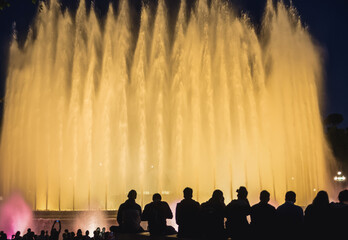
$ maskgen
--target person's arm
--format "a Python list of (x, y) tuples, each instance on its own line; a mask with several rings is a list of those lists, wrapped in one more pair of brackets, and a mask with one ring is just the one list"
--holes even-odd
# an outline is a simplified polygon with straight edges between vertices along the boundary
[(122, 223), (122, 219), (123, 209), (123, 205), (121, 204), (118, 210), (117, 215), (117, 221), (120, 226)]
[(51, 233), (54, 228), (55, 224), (57, 220), (55, 220), (51, 228)]
[(61, 230), (61, 221), (59, 220), (57, 220), (59, 224), (58, 236), (60, 234)]
[(144, 221), (148, 221), (149, 215), (148, 217), (149, 208), (148, 210), (148, 205), (146, 205), (143, 212), (141, 216), (141, 220)]
[(176, 218), (176, 222), (179, 226), (181, 223), (180, 221), (181, 217), (181, 206), (179, 202), (176, 207), (176, 213), (175, 214)]
[(166, 207), (166, 212), (165, 217), (168, 219), (172, 219), (173, 217), (172, 211), (171, 210), (167, 202), (164, 202), (166, 206), (165, 209)]

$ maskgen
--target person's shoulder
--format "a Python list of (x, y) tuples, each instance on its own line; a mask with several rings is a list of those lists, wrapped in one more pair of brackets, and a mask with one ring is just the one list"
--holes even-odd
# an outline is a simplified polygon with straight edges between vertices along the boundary
[(286, 202), (280, 205), (275, 209), (279, 210), (283, 210), (282, 209), (287, 207)]
[(238, 200), (235, 199), (231, 201), (226, 207), (232, 207), (238, 205)]
[(200, 205), (199, 202), (198, 202), (193, 199), (185, 199), (181, 201), (183, 204), (196, 205)]
[(267, 208), (274, 210), (276, 210), (276, 208), (272, 205), (268, 203), (266, 204)]
[(153, 204), (153, 202), (149, 202), (151, 203), (146, 204), (144, 208), (148, 208), (152, 206)]
[(251, 206), (252, 209), (259, 208), (261, 205), (260, 201), (259, 203), (257, 203)]
[(309, 211), (313, 209), (314, 205), (313, 204), (309, 204), (305, 209), (305, 211)]
[(297, 208), (295, 209), (299, 209), (298, 210), (303, 212), (303, 208), (302, 207), (298, 205), (295, 205), (293, 206)]
[(209, 202), (208, 200), (207, 202), (203, 202), (201, 205), (202, 208), (208, 207), (210, 203)]
[(141, 209), (141, 206), (139, 204), (135, 203), (136, 207)]

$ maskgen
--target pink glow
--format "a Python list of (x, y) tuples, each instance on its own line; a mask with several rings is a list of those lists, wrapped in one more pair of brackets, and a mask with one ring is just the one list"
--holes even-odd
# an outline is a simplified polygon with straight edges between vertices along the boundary
[(20, 193), (14, 193), (0, 205), (0, 229), (7, 234), (8, 239), (11, 239), (11, 236), (16, 233), (17, 230), (23, 233), (26, 229), (31, 223), (32, 219), (32, 212), (30, 208), (23, 198)]

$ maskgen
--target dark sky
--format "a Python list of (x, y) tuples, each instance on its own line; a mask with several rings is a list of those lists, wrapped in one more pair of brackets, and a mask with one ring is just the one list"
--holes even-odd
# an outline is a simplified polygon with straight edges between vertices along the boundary
[[(347, 95), (348, 89), (348, 0), (291, 0), (297, 10), (302, 20), (314, 38), (323, 50), (325, 63), (324, 67), (325, 75), (324, 92), (325, 98), (324, 103), (326, 107), (323, 112), (323, 119), (330, 113), (342, 113), (346, 120), (339, 127), (348, 127), (348, 99)], [(4, 93), (9, 42), (12, 36), (14, 21), (16, 24), (16, 28), (19, 33), (26, 33), (36, 11), (36, 5), (32, 5), (31, 0), (10, 0), (12, 6), (0, 12), (0, 96), (3, 97)], [(267, 0), (230, 0), (237, 11), (247, 13), (255, 24), (259, 24)], [(107, 0), (95, 0), (101, 7)], [(74, 0), (63, 0), (63, 2), (69, 2), (73, 7)], [(141, 2), (138, 0), (131, 0), (134, 2)], [(286, 4), (290, 1), (285, 0)], [(170, 2), (175, 0), (166, 0)], [(191, 2), (195, 0), (187, 0)]]

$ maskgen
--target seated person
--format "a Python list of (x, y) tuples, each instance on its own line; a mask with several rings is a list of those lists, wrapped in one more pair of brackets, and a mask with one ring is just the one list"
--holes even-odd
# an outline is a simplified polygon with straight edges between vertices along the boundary
[(193, 191), (192, 189), (187, 187), (183, 190), (184, 195), (184, 199), (180, 202), (177, 204), (176, 211), (176, 224), (177, 222), (179, 228), (178, 235), (178, 236), (183, 237), (193, 237), (198, 235), (198, 224), (200, 209), (200, 204), (196, 201), (192, 199)]
[(168, 235), (175, 234), (176, 232), (174, 228), (170, 226), (167, 226), (166, 221), (166, 219), (172, 219), (173, 215), (171, 210), (167, 202), (163, 201), (161, 201), (161, 196), (158, 192), (153, 195), (153, 202), (150, 203), (145, 206), (142, 216), (142, 220), (147, 221), (148, 221), (148, 228), (151, 236), (152, 235)]
[(139, 205), (135, 202), (136, 196), (137, 198), (137, 193), (135, 190), (131, 190), (128, 194), (128, 200), (121, 204), (118, 211), (117, 216), (117, 221), (119, 225), (119, 227), (118, 231), (124, 233), (136, 233), (145, 231), (143, 229), (140, 225), (141, 221), (141, 215), (142, 211), (140, 205)]

